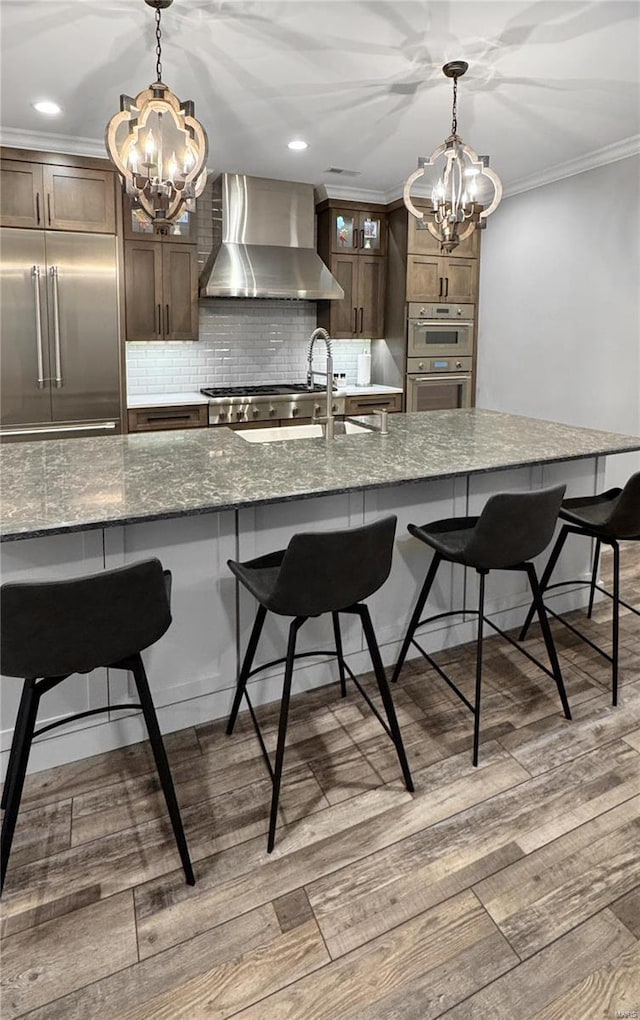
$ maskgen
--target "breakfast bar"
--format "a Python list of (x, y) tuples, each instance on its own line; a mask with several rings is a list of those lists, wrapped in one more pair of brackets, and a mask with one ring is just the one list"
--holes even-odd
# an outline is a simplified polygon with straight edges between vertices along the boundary
[[(237, 669), (238, 649), (245, 647), (254, 611), (251, 598), (238, 591), (226, 564), (229, 558), (245, 560), (285, 546), (296, 531), (353, 527), (393, 512), (398, 518), (393, 570), (387, 584), (369, 603), (385, 665), (395, 660), (424, 568), (424, 549), (406, 532), (407, 523), (478, 514), (491, 493), (567, 483), (567, 495), (591, 494), (604, 488), (604, 457), (640, 450), (640, 438), (478, 409), (390, 415), (387, 436), (371, 429), (334, 438), (297, 438), (282, 442), (249, 442), (227, 427), (9, 445), (1, 448), (2, 492), (2, 581), (35, 580), (78, 576), (157, 556), (173, 576), (171, 629), (146, 655), (155, 704), (165, 732), (222, 716), (229, 710)], [(31, 768), (39, 769), (140, 740), (144, 734), (138, 712), (106, 719), (94, 716), (33, 745)], [(125, 672), (101, 670), (71, 679), (57, 702), (55, 691), (42, 707), (44, 725), (65, 713), (135, 699)], [(497, 572), (486, 589), (488, 611), (504, 628), (521, 623), (529, 600), (523, 577)], [(451, 564), (432, 595), (433, 613), (475, 603), (475, 576)], [(463, 618), (454, 625), (441, 620), (421, 634), (431, 650), (465, 642), (473, 637), (473, 620)], [(325, 659), (302, 659), (295, 673), (295, 690), (303, 690), (338, 677)], [(370, 668), (358, 623), (352, 620), (342, 634), (346, 659), (356, 674)], [(20, 685), (6, 678), (2, 698), (2, 754), (8, 754)], [(557, 577), (583, 577), (588, 572), (588, 543), (567, 544)], [(261, 647), (262, 663), (280, 656), (287, 622), (270, 615)], [(331, 646), (330, 619), (311, 620), (301, 635), (301, 650)], [(254, 683), (255, 702), (275, 700), (282, 680), (276, 668)], [(560, 611), (584, 604), (582, 590), (566, 590), (553, 601)]]

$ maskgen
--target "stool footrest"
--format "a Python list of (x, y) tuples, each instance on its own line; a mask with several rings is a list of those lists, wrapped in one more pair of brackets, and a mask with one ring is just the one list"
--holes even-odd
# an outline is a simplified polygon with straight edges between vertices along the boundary
[(43, 733), (73, 721), (93, 715), (108, 712), (112, 710), (142, 709), (141, 703), (125, 703), (123, 704), (115, 704), (102, 707), (73, 714), (34, 730), (33, 737), (35, 738)]
[(598, 645), (565, 619), (562, 615), (558, 614), (546, 605), (546, 612), (561, 623), (609, 662), (613, 662), (613, 657), (606, 652)]
[(471, 712), (473, 714), (475, 714), (475, 707), (467, 698), (464, 694), (450, 678), (446, 672), (442, 668), (433, 658), (430, 654), (426, 652), (416, 640), (412, 637), (412, 642), (418, 649), (427, 662), (433, 667), (438, 674), (447, 684)]
[[(312, 650), (312, 651), (296, 653), (294, 657), (294, 661), (298, 659), (306, 657), (325, 656), (335, 658), (336, 654), (335, 649), (330, 650)], [(251, 670), (247, 675), (247, 680), (259, 673), (269, 668), (286, 662), (287, 657), (284, 656), (264, 664)]]

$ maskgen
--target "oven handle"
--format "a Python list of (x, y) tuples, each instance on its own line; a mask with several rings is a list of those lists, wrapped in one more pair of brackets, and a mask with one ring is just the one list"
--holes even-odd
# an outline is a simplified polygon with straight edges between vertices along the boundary
[(434, 372), (426, 376), (418, 376), (408, 375), (408, 380), (417, 383), (428, 382), (436, 380), (445, 381), (463, 381), (468, 380), (471, 376), (471, 372), (467, 371), (462, 371), (454, 374)]
[(473, 325), (473, 320), (465, 320), (461, 319), (451, 320), (443, 320), (438, 319), (434, 320), (408, 320), (413, 327), (419, 326), (418, 327), (438, 325), (445, 325), (450, 326), (454, 324), (456, 325), (468, 327)]

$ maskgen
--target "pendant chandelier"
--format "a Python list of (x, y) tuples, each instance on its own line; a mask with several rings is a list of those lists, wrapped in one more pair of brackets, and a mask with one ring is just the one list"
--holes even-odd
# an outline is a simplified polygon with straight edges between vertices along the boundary
[[(404, 203), (409, 212), (440, 241), (442, 253), (451, 253), (474, 229), (486, 227), (486, 218), (497, 208), (502, 196), (502, 185), (500, 179), (489, 167), (489, 156), (480, 156), (457, 135), (457, 80), (468, 70), (468, 64), (463, 60), (446, 63), (442, 69), (446, 77), (453, 79), (453, 99), (451, 135), (428, 157), (419, 157), (418, 168), (405, 182), (403, 190)], [(415, 182), (425, 175), (429, 168), (434, 168), (434, 175), (439, 174), (432, 185), (431, 198), (433, 215), (425, 217), (425, 213), (417, 208), (411, 200), (410, 191)]]
[(107, 152), (122, 178), (124, 192), (133, 198), (148, 215), (156, 228), (164, 228), (181, 217), (185, 211), (195, 209), (195, 200), (204, 190), (207, 175), (206, 166), (208, 143), (206, 132), (195, 116), (193, 101), (181, 102), (162, 81), (161, 46), (161, 10), (170, 6), (173, 0), (145, 0), (146, 4), (155, 9), (156, 31), (156, 81), (133, 98), (125, 95), (120, 96), (120, 111), (112, 117), (107, 126), (105, 140)]

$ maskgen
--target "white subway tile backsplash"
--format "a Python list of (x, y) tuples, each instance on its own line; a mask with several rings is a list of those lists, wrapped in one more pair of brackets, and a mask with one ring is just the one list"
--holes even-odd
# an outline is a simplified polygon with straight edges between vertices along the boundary
[[(200, 303), (200, 341), (193, 343), (128, 342), (127, 347), (127, 382), (129, 395), (198, 390), (203, 386), (298, 381), (305, 378), (308, 339), (316, 324), (316, 307), (314, 302), (297, 301), (212, 299)], [(357, 353), (370, 346), (367, 340), (333, 340), (334, 372), (346, 373), (347, 384), (356, 384)], [(324, 345), (318, 344), (314, 364), (320, 371), (324, 366)]]

